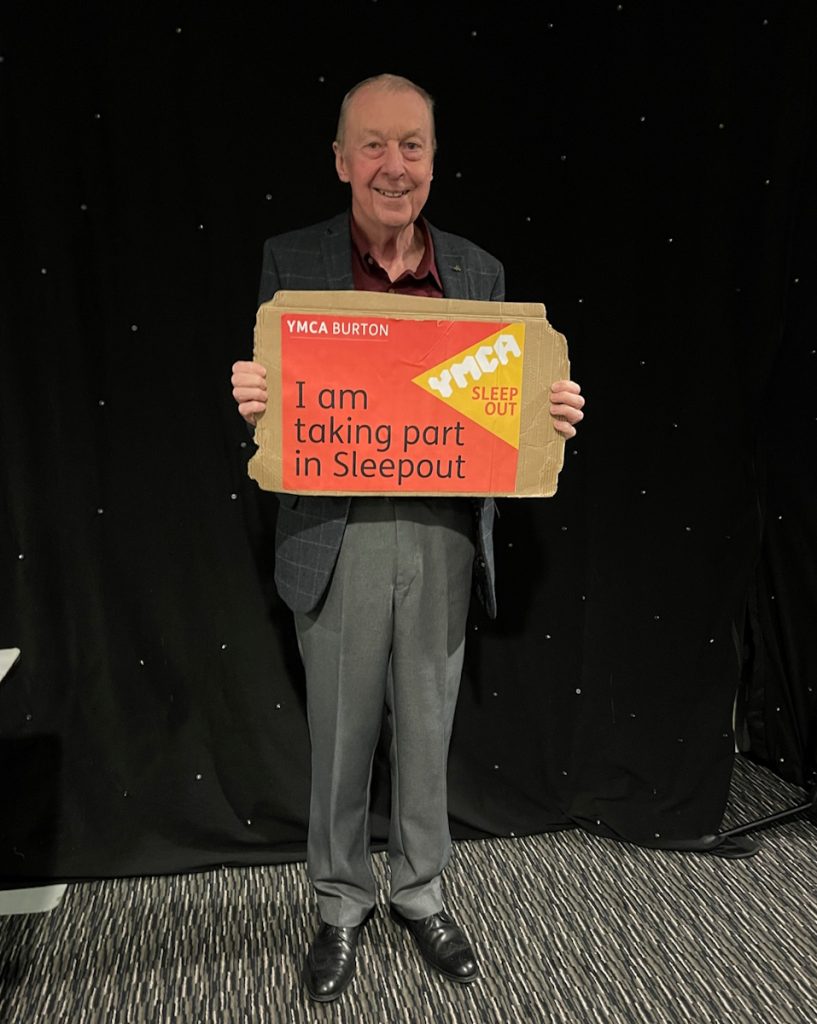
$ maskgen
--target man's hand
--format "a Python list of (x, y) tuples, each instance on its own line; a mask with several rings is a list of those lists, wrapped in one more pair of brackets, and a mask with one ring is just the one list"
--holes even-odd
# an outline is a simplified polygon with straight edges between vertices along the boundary
[(238, 405), (238, 410), (242, 417), (250, 424), (254, 426), (265, 411), (268, 397), (266, 381), (266, 368), (257, 362), (239, 361), (233, 364), (231, 382), (233, 387), (232, 394)]
[(550, 412), (554, 419), (554, 428), (568, 438), (576, 436), (576, 426), (584, 417), (582, 410), (585, 404), (579, 384), (569, 380), (562, 380), (554, 383), (551, 387), (551, 399)]

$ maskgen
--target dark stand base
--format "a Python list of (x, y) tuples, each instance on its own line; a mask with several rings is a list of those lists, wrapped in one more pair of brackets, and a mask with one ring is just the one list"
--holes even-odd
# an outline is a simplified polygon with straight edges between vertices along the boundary
[(751, 856), (760, 850), (759, 842), (746, 838), (748, 833), (759, 831), (796, 817), (817, 813), (817, 787), (815, 787), (809, 799), (802, 803), (758, 819), (750, 821), (712, 836), (703, 837), (702, 843), (708, 844), (702, 848), (702, 852), (707, 852), (713, 855), (732, 859)]

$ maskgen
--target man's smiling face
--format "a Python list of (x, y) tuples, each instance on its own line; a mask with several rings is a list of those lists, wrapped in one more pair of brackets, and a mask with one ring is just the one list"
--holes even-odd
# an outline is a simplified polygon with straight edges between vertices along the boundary
[(374, 85), (362, 87), (351, 99), (346, 114), (342, 140), (334, 144), (337, 172), (341, 180), (350, 184), (352, 193), (352, 209), (355, 220), (372, 241), (383, 235), (383, 230), (401, 229), (414, 222), (419, 215), (428, 197), (432, 175), (434, 143), (431, 113), (423, 97), (411, 89), (392, 90)]

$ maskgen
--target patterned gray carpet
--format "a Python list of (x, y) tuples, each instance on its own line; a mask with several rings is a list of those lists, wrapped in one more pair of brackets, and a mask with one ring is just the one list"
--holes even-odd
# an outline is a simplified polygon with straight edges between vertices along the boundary
[[(576, 830), (528, 838), (458, 843), (447, 876), (448, 905), (469, 931), (481, 959), (482, 977), (464, 989), (429, 974), (410, 945), (410, 938), (380, 911), (363, 934), (356, 980), (338, 1002), (326, 1005), (309, 1004), (299, 985), (299, 964), (316, 923), (303, 865), (223, 870), (194, 875), (109, 881), (70, 886), (60, 906), (50, 913), (0, 918), (0, 1020), (5, 1024), (201, 1024), (330, 1022), (364, 1024), (447, 1022), (469, 1024), (593, 1024), (597, 1022), (811, 1024), (817, 1021), (817, 826), (801, 817), (756, 835), (763, 847), (753, 859), (734, 861), (686, 853), (654, 852), (601, 840)], [(739, 760), (727, 820), (742, 821), (797, 803), (803, 795), (763, 770)], [(375, 862), (382, 881), (386, 868), (380, 855)]]

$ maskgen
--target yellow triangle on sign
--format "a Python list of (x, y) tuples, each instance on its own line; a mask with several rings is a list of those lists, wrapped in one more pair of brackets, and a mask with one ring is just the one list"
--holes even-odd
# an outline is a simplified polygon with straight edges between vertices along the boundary
[(518, 449), (521, 417), (521, 398), (525, 327), (524, 323), (512, 323), (412, 379), (414, 383), (509, 444)]

